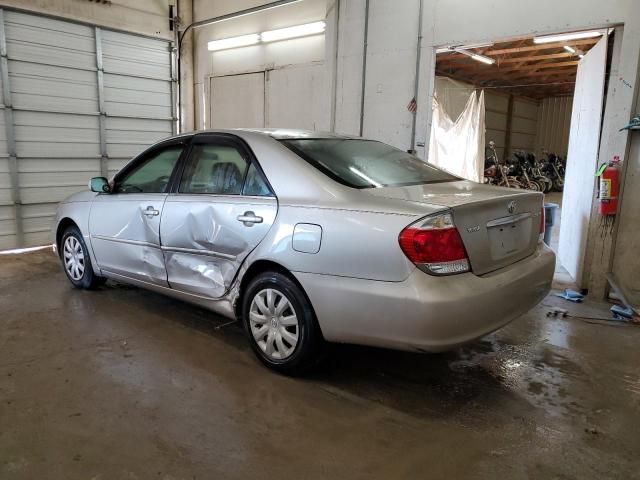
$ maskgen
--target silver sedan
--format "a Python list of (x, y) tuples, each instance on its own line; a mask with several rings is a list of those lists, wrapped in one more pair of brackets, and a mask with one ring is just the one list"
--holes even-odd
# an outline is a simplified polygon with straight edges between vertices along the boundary
[(60, 204), (53, 232), (54, 241), (68, 280), (78, 288), (93, 288), (108, 279), (133, 284), (209, 308), (217, 313), (242, 322), (255, 355), (269, 367), (285, 373), (301, 372), (317, 364), (324, 357), (326, 342), (340, 342), (425, 352), (448, 350), (496, 330), (535, 306), (549, 291), (555, 264), (554, 254), (543, 244), (544, 219), (542, 194), (481, 185), (459, 179), (389, 145), (365, 139), (292, 130), (218, 130), (181, 135), (159, 142), (129, 162), (110, 182), (100, 176), (91, 180), (91, 190), (73, 195)]

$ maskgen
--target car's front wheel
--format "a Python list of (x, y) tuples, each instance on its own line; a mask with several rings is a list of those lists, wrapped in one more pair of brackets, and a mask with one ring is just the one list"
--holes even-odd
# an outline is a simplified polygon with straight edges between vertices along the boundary
[(312, 308), (302, 289), (288, 277), (278, 272), (264, 272), (250, 282), (244, 295), (242, 309), (244, 326), (253, 350), (258, 358), (267, 366), (281, 373), (290, 374), (300, 374), (318, 365), (323, 357), (324, 341)]
[(88, 251), (82, 235), (77, 227), (71, 226), (65, 230), (62, 239), (60, 249), (60, 256), (65, 273), (70, 281), (76, 288), (91, 289), (96, 287), (104, 283), (106, 279), (95, 274), (93, 270)]

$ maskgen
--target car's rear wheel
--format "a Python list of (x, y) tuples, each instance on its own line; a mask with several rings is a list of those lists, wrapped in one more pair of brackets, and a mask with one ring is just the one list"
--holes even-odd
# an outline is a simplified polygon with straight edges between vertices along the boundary
[(104, 283), (106, 279), (95, 274), (93, 270), (91, 262), (85, 242), (81, 233), (77, 227), (71, 226), (65, 230), (61, 241), (60, 256), (65, 273), (70, 281), (76, 288), (91, 289), (96, 287)]
[(257, 357), (267, 366), (281, 373), (294, 375), (303, 373), (318, 365), (323, 358), (324, 348), (324, 341), (311, 305), (301, 288), (287, 276), (277, 272), (264, 272), (253, 279), (249, 284), (243, 298), (242, 313), (244, 326), (252, 348)]

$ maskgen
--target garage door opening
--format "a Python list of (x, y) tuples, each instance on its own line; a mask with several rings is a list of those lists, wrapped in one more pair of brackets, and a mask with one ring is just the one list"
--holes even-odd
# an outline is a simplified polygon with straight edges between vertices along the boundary
[[(551, 228), (550, 247), (557, 253), (556, 287), (586, 288), (586, 282), (583, 278), (586, 246), (598, 154), (607, 76), (611, 62), (615, 30), (611, 29), (526, 38), (475, 45), (453, 45), (437, 49), (434, 95), (434, 119), (431, 135), (430, 158), (448, 149), (439, 145), (444, 130), (437, 129), (466, 122), (471, 125), (459, 134), (471, 146), (464, 156), (467, 160), (477, 157), (473, 166), (482, 181), (513, 188), (523, 188), (545, 192), (545, 203), (555, 205), (555, 225)], [(444, 159), (455, 169), (469, 169), (470, 165), (460, 165), (460, 159)], [(474, 105), (485, 109), (477, 121), (471, 117)], [(443, 115), (448, 123), (438, 122)]]

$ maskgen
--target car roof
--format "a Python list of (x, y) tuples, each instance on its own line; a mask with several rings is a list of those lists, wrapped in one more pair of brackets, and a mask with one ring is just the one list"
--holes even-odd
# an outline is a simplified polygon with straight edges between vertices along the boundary
[(290, 139), (317, 138), (339, 138), (346, 139), (358, 138), (358, 137), (327, 132), (318, 132), (310, 130), (298, 129), (266, 128), (233, 128), (231, 129), (208, 129), (191, 132), (191, 134), (196, 135), (210, 133), (234, 133), (236, 134), (244, 132), (255, 133), (271, 137), (277, 140)]

